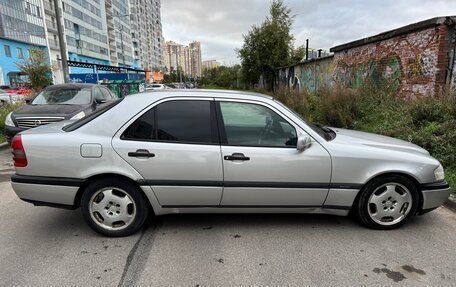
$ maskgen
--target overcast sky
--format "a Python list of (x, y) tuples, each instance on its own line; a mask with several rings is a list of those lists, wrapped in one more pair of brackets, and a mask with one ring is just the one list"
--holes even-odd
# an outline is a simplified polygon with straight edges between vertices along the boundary
[[(290, 8), (295, 16), (295, 20), (292, 31), (295, 38), (295, 46), (304, 45), (305, 39), (310, 38), (310, 47), (329, 50), (333, 46), (373, 35), (426, 19), (441, 16), (456, 15), (456, 0), (309, 0), (284, 0), (285, 4)], [(184, 44), (196, 40), (202, 43), (202, 60), (210, 60), (214, 59), (225, 65), (230, 65), (240, 62), (234, 50), (241, 47), (243, 42), (243, 34), (247, 34), (252, 25), (260, 25), (267, 15), (272, 0), (162, 0), (162, 21), (165, 40), (171, 40)]]

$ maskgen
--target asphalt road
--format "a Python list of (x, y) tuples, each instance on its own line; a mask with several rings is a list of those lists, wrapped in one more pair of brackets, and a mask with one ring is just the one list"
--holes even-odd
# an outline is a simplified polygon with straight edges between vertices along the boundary
[(425, 216), (417, 217), (399, 230), (387, 231), (373, 231), (360, 226), (353, 219), (333, 216), (301, 215), (178, 215), (158, 217), (138, 234), (125, 238), (104, 238), (91, 231), (84, 223), (79, 210), (70, 211), (34, 206), (19, 200), (11, 189), (8, 178), (11, 173), (8, 151), (0, 151), (0, 286), (241, 286), (456, 286), (456, 214), (443, 207)]

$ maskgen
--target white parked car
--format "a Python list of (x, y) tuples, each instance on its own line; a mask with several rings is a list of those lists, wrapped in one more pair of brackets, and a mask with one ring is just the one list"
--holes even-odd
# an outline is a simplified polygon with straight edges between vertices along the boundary
[(412, 216), (425, 213), (439, 207), (449, 195), (450, 189), (444, 178), (443, 167), (427, 151), (409, 142), (378, 135), (342, 129), (317, 126), (308, 122), (271, 97), (246, 92), (191, 90), (168, 90), (130, 95), (75, 122), (62, 122), (30, 129), (14, 137), (12, 144), (16, 174), (11, 178), (13, 189), (20, 198), (34, 204), (74, 209), (81, 206), (84, 219), (96, 231), (107, 236), (124, 236), (136, 232), (143, 224), (149, 214), (161, 215), (172, 213), (320, 213), (345, 216), (352, 210), (363, 224), (371, 228), (390, 229), (401, 226)]
[(147, 90), (162, 90), (166, 89), (166, 86), (162, 84), (151, 84), (147, 86), (146, 89)]

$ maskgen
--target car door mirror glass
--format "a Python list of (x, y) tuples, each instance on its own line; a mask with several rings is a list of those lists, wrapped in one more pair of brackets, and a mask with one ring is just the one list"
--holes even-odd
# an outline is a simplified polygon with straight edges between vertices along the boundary
[(297, 150), (303, 151), (304, 150), (311, 146), (311, 140), (310, 136), (306, 135), (301, 135), (298, 137), (297, 144)]

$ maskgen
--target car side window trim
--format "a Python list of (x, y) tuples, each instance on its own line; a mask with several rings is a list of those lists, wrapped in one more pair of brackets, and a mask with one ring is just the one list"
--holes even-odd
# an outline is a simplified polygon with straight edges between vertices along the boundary
[(261, 144), (256, 145), (240, 144), (232, 144), (228, 143), (224, 120), (221, 109), (221, 103), (226, 102), (232, 103), (247, 104), (258, 105), (266, 108), (277, 114), (281, 118), (287, 123), (294, 129), (297, 136), (299, 129), (295, 125), (290, 123), (282, 114), (268, 105), (266, 105), (261, 102), (244, 101), (240, 101), (229, 99), (215, 99), (215, 107), (217, 118), (217, 123), (220, 136), (220, 142), (221, 146), (246, 147), (266, 148), (289, 149), (296, 149), (296, 145), (284, 146), (261, 145)]
[[(140, 115), (130, 122), (127, 126), (122, 132), (120, 136), (121, 140), (131, 141), (146, 142), (166, 143), (177, 144), (205, 145), (220, 145), (220, 138), (218, 130), (217, 122), (217, 118), (215, 108), (215, 102), (213, 98), (192, 98), (188, 99), (176, 98), (171, 98), (154, 104), (148, 108), (145, 109)], [(204, 142), (184, 141), (162, 140), (158, 140), (157, 115), (156, 108), (161, 104), (168, 103), (174, 101), (204, 101), (209, 102), (210, 113), (211, 139), (212, 142)], [(131, 125), (144, 115), (151, 110), (155, 110), (154, 115), (154, 139), (146, 139), (126, 138), (124, 135), (125, 133)]]

